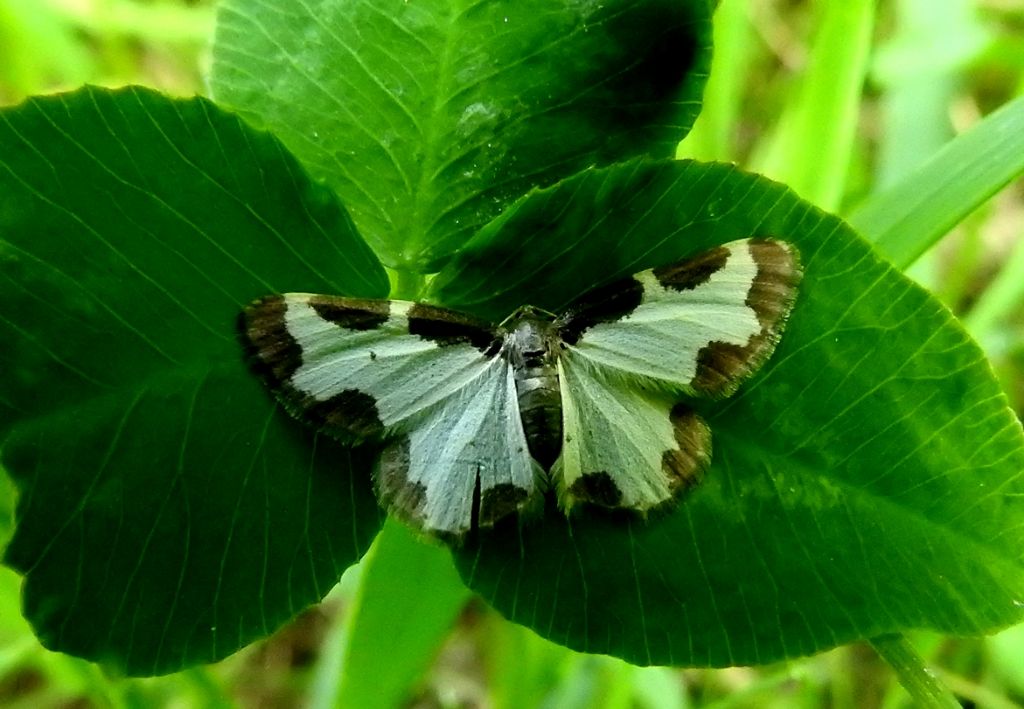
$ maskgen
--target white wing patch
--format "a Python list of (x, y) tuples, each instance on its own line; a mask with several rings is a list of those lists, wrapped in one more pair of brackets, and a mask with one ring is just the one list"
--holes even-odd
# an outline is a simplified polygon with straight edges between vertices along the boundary
[(664, 394), (608, 382), (593, 365), (573, 352), (568, 352), (560, 360), (560, 378), (563, 408), (564, 436), (562, 455), (552, 472), (555, 477), (561, 506), (568, 511), (581, 502), (606, 508), (646, 512), (672, 500), (697, 483), (710, 458), (710, 433), (702, 420)]
[(372, 395), (382, 426), (390, 431), (476, 382), (491, 363), (480, 351), (468, 344), (457, 344), (441, 347), (431, 341), (409, 333), (407, 315), (413, 303), (392, 301), (388, 319), (378, 327), (365, 330), (347, 329), (323, 318), (305, 297), (295, 297), (291, 294), (286, 298), (285, 327), (302, 349), (302, 362), (289, 381), (291, 386), (319, 401), (327, 401), (350, 389)]

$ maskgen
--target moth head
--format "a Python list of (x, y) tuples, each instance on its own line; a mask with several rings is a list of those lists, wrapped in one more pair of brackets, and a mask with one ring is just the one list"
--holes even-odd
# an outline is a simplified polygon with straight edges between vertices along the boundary
[(532, 305), (522, 305), (505, 318), (499, 325), (500, 330), (506, 332), (510, 332), (516, 329), (517, 325), (523, 322), (550, 322), (556, 319), (556, 314), (550, 312)]

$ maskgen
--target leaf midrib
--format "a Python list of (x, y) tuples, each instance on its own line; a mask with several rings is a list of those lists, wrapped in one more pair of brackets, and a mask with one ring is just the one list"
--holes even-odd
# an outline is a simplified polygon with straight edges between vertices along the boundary
[(426, 233), (423, 228), (433, 200), (426, 197), (432, 186), (432, 179), (441, 157), (441, 152), (437, 147), (437, 139), (442, 127), (441, 117), (443, 108), (448, 102), (448, 94), (452, 80), (452, 58), (455, 44), (454, 40), (455, 30), (464, 8), (457, 10), (449, 9), (444, 35), (445, 41), (438, 58), (437, 80), (435, 86), (433, 103), (423, 121), (421, 130), (425, 159), (418, 167), (419, 175), (413, 187), (411, 217), (408, 226), (411, 236), (405, 242), (399, 258), (399, 270), (414, 271)]

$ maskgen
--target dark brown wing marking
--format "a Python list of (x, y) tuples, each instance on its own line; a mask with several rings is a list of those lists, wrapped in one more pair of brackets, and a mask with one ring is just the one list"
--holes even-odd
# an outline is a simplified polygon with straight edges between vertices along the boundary
[(693, 410), (684, 404), (676, 404), (670, 415), (678, 448), (666, 451), (663, 455), (662, 468), (671, 481), (670, 485), (674, 498), (698, 486), (711, 459), (711, 435), (709, 427)]
[(426, 501), (426, 489), (424, 485), (409, 480), (408, 475), (410, 464), (410, 442), (408, 436), (402, 436), (389, 444), (381, 454), (375, 473), (375, 483), (378, 499), (384, 507), (395, 512), (404, 521), (422, 529), (424, 522), (424, 508)]
[(323, 295), (311, 295), (309, 303), (321, 318), (347, 329), (356, 330), (370, 330), (378, 328), (388, 321), (390, 314), (390, 302), (386, 300), (349, 298)]
[(343, 391), (322, 402), (295, 392), (300, 399), (298, 403), (298, 416), (318, 428), (345, 442), (353, 441), (358, 442), (376, 439), (383, 434), (384, 429), (375, 400), (371, 395), (353, 389)]
[(272, 295), (253, 302), (240, 313), (238, 326), (247, 360), (254, 372), (273, 388), (288, 380), (302, 364), (301, 347), (287, 330), (284, 319), (286, 306), (283, 296)]
[(802, 275), (796, 251), (783, 242), (767, 239), (751, 239), (748, 244), (758, 269), (745, 302), (756, 314), (762, 330), (742, 346), (713, 341), (699, 352), (696, 374), (692, 386), (698, 393), (711, 397), (722, 397), (732, 394), (744, 378), (761, 366), (776, 344), (797, 294), (797, 288)]
[(503, 483), (494, 486), (483, 492), (479, 504), (479, 515), (478, 524), (482, 527), (493, 527), (499, 521), (521, 509), (529, 496), (526, 489), (507, 483)]
[(627, 278), (591, 290), (572, 303), (556, 321), (556, 326), (561, 339), (569, 345), (575, 345), (586, 330), (600, 323), (617, 321), (633, 312), (642, 302), (644, 291), (642, 284), (634, 278)]
[(575, 500), (602, 508), (615, 509), (621, 505), (623, 494), (609, 473), (601, 471), (584, 474), (575, 480), (568, 491)]
[(446, 346), (465, 343), (474, 347), (489, 356), (495, 354), (500, 344), (493, 327), (488, 323), (465, 314), (432, 305), (417, 303), (411, 307), (407, 315), (410, 333), (442, 346)]
[(710, 279), (712, 275), (724, 267), (729, 257), (729, 249), (720, 246), (691, 258), (675, 263), (653, 269), (653, 274), (660, 284), (665, 288), (679, 291), (692, 290), (705, 283)]

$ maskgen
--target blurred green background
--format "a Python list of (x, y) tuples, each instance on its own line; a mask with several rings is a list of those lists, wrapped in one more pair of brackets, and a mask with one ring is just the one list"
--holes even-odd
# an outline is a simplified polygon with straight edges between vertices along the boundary
[[(96, 666), (42, 649), (19, 613), (19, 578), (0, 568), (0, 707), (347, 706), (480, 707), (668, 707), (896, 707), (910, 705), (889, 668), (864, 644), (777, 666), (715, 670), (635, 668), (615, 659), (571, 653), (505, 621), (459, 589), (442, 560), (434, 570), (401, 568), (401, 548), (380, 555), (377, 569), (352, 568), (326, 601), (269, 638), (216, 665), (161, 678), (124, 680), (106, 676)], [(731, 161), (789, 182), (802, 195), (831, 211), (849, 215), (863, 199), (905, 177), (954, 137), (1024, 91), (1024, 0), (721, 0), (716, 20), (716, 57), (704, 111), (692, 135), (680, 146), (680, 156)], [(30, 95), (71, 89), (85, 83), (113, 86), (140, 83), (176, 95), (205, 94), (204, 75), (215, 18), (214, 0), (0, 0), (0, 105), (13, 105)], [(1018, 180), (969, 217), (909, 271), (957, 313), (985, 348), (1019, 416), (1024, 406), (1024, 185)], [(954, 639), (921, 634), (911, 638), (941, 677), (971, 707), (1024, 707), (1024, 626), (987, 638)], [(372, 602), (381, 579), (416, 590), (427, 581), (450, 591), (433, 613), (421, 609), (398, 619)], [(15, 496), (0, 476), (0, 547), (9, 534)], [(386, 622), (401, 624), (403, 642), (373, 635), (391, 632)], [(829, 169), (822, 167), (821, 150), (830, 152)]]

